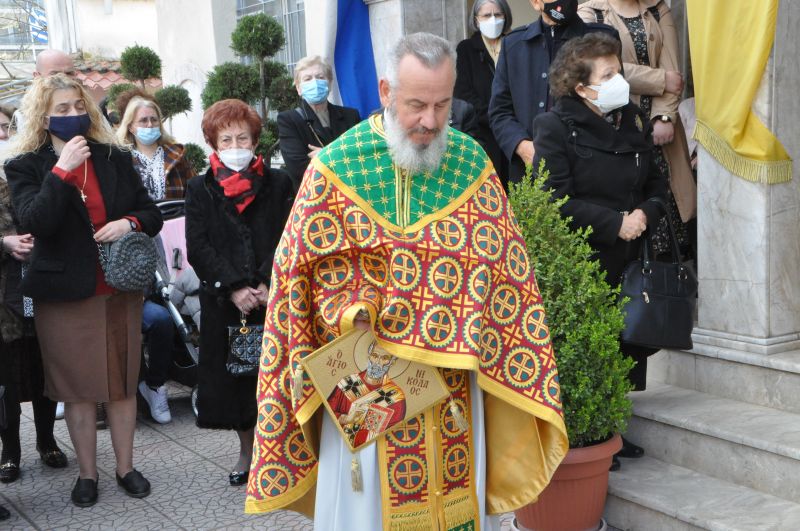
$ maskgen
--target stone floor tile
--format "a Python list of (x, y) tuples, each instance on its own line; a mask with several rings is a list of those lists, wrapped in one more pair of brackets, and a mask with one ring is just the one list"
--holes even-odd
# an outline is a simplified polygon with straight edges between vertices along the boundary
[(238, 458), (239, 444), (237, 435), (233, 431), (223, 430), (202, 430), (195, 428), (196, 432), (189, 432), (186, 437), (175, 439), (175, 442), (185, 446), (197, 454), (213, 461), (226, 470), (235, 465)]
[(164, 424), (160, 424), (154, 421), (147, 412), (147, 406), (145, 403), (140, 409), (139, 421), (170, 438), (187, 435), (193, 431), (198, 429), (195, 424), (195, 417), (191, 410), (191, 406), (190, 399), (188, 395), (175, 396), (177, 397), (170, 396), (168, 402), (172, 419), (170, 423)]
[(214, 529), (227, 527), (231, 528), (238, 527), (239, 522), (243, 525), (267, 519), (270, 515), (248, 515), (244, 514), (245, 486), (238, 487), (224, 486), (204, 493), (201, 497), (186, 496), (184, 502), (174, 508), (171, 517), (182, 525), (190, 529)]
[(110, 522), (107, 515), (85, 520), (80, 523), (81, 531), (106, 531), (110, 529), (121, 530), (134, 530), (138, 531), (155, 530), (163, 530), (168, 531), (185, 529), (170, 519), (168, 515), (150, 506), (146, 506), (140, 509), (130, 510), (113, 516), (113, 522)]
[(257, 519), (250, 518), (245, 520), (235, 522), (227, 526), (218, 528), (220, 531), (230, 529), (242, 530), (265, 531), (313, 531), (313, 522), (302, 514), (291, 511), (279, 510), (267, 514)]
[(171, 514), (174, 507), (183, 505), (187, 497), (203, 497), (207, 492), (217, 490), (228, 485), (228, 478), (226, 473), (209, 461), (199, 459), (198, 461), (175, 467), (152, 469), (145, 460), (141, 468), (143, 473), (151, 483), (152, 494), (146, 500), (158, 509)]

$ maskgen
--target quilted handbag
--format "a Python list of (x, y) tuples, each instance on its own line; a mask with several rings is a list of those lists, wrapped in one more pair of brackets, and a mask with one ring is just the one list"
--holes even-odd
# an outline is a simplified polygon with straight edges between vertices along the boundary
[(151, 238), (142, 232), (130, 232), (111, 244), (98, 245), (100, 260), (105, 276), (106, 282), (112, 287), (120, 291), (143, 291), (153, 282), (158, 258), (156, 249)]
[(678, 244), (674, 228), (667, 214), (672, 262), (662, 262), (651, 259), (651, 249), (649, 236), (643, 241), (641, 258), (628, 264), (622, 275), (620, 297), (628, 298), (623, 310), (625, 317), (625, 327), (622, 333), (622, 340), (627, 343), (647, 347), (661, 349), (667, 348), (685, 350), (693, 347), (691, 335), (694, 323), (694, 313), (698, 284), (696, 276), (691, 267), (681, 262)]
[(263, 331), (263, 325), (246, 325), (246, 316), (240, 312), (240, 326), (228, 326), (229, 344), (229, 349), (226, 367), (228, 373), (234, 376), (253, 376), (257, 375), (261, 351)]

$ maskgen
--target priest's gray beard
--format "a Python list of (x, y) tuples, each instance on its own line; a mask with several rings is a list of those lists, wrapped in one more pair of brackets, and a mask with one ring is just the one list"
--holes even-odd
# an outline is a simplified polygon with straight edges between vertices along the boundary
[(387, 145), (392, 159), (395, 164), (413, 174), (422, 173), (428, 171), (433, 172), (440, 167), (447, 145), (448, 127), (439, 130), (433, 130), (435, 135), (432, 141), (427, 145), (416, 144), (409, 138), (408, 134), (430, 131), (422, 126), (417, 126), (405, 131), (396, 119), (394, 104), (386, 108), (384, 115), (384, 125)]

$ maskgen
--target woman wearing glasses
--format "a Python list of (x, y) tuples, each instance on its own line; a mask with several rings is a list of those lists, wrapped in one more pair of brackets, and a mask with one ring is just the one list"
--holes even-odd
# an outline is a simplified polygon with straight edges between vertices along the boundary
[[(120, 108), (119, 104), (122, 98), (117, 99), (118, 109), (123, 111), (123, 116), (116, 133), (119, 143), (132, 148), (134, 166), (150, 196), (155, 201), (184, 198), (186, 183), (195, 173), (186, 158), (184, 146), (176, 143), (163, 129), (162, 114), (157, 104), (145, 94), (137, 92), (124, 94), (133, 96)], [(166, 383), (169, 369), (172, 364), (173, 330), (171, 318), (166, 308), (150, 298), (146, 298), (143, 308), (142, 330), (144, 334), (148, 352), (147, 366), (142, 380), (137, 388), (148, 405), (152, 419), (161, 424), (169, 423), (171, 419)]]
[(134, 165), (151, 197), (155, 201), (184, 198), (186, 183), (195, 173), (186, 159), (184, 146), (176, 143), (163, 129), (163, 118), (159, 107), (154, 101), (140, 96), (135, 96), (128, 102), (116, 134), (120, 144), (132, 146)]
[(478, 117), (480, 138), (504, 186), (507, 187), (508, 177), (507, 167), (508, 163), (491, 130), (489, 122), (488, 111), (496, 63), (501, 49), (502, 36), (510, 30), (512, 23), (512, 15), (506, 0), (478, 0), (474, 3), (470, 23), (475, 32), (471, 37), (462, 41), (457, 47), (457, 78), (454, 90), (454, 97), (465, 100), (473, 106)]

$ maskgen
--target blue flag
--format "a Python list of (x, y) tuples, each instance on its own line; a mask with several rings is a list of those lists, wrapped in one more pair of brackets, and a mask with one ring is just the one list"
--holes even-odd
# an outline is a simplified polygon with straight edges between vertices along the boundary
[(337, 28), (334, 57), (334, 66), (343, 105), (358, 109), (362, 119), (380, 107), (377, 78), (370, 30), (368, 6), (361, 0), (337, 0)]

